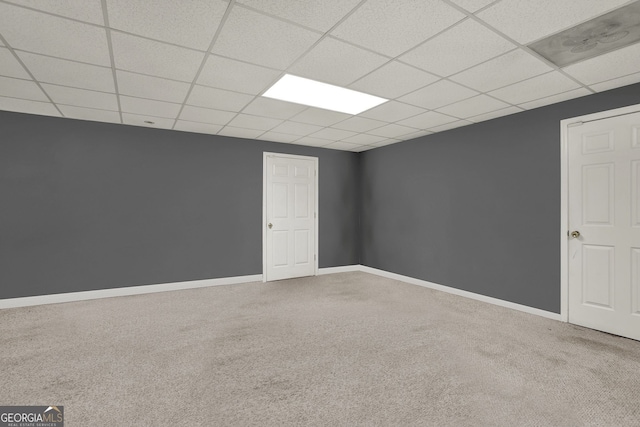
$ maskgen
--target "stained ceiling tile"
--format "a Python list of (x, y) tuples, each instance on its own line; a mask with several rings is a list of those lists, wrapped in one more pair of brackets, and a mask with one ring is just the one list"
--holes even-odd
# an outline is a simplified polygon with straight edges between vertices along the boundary
[(572, 80), (558, 72), (554, 71), (543, 75), (490, 92), (491, 95), (506, 102), (513, 104), (519, 104), (571, 90), (580, 86)]
[(585, 88), (578, 88), (565, 92), (557, 94), (547, 97), (524, 103), (520, 104), (519, 103), (519, 107), (529, 110), (543, 106), (560, 102), (584, 96), (591, 94), (592, 92)]
[(465, 15), (447, 4), (439, 0), (408, 0), (401, 2), (385, 0), (370, 0), (362, 5), (333, 31), (332, 35), (392, 57), (399, 55), (462, 19)]
[(425, 112), (425, 109), (395, 101), (390, 101), (385, 103), (364, 112), (359, 115), (360, 116), (374, 119), (391, 123), (406, 118)]
[(295, 122), (290, 121), (286, 121), (272, 129), (273, 132), (277, 132), (285, 134), (297, 135), (298, 137), (305, 136), (318, 131), (322, 129), (322, 127), (314, 125)]
[(11, 5), (0, 3), (0, 28), (2, 28), (2, 35), (13, 48), (57, 57), (100, 65), (111, 66), (106, 31), (102, 28), (61, 18)]
[(306, 51), (320, 38), (320, 34), (302, 28), (255, 12), (235, 5), (232, 10), (213, 48), (212, 52), (220, 55), (242, 60), (259, 65), (284, 70)]
[(637, 72), (640, 68), (640, 42), (636, 44), (593, 58), (565, 67), (564, 71), (568, 74), (574, 77), (583, 83), (589, 85), (625, 76)]
[(440, 80), (440, 81), (399, 98), (400, 101), (428, 109), (435, 109), (479, 94), (475, 91), (446, 80)]
[(213, 55), (209, 55), (203, 68), (197, 80), (198, 84), (239, 92), (256, 95), (265, 90), (276, 81), (281, 74), (281, 72), (250, 64)]
[(19, 62), (7, 48), (0, 48), (0, 75), (2, 76), (18, 78), (25, 79), (32, 79)]
[(74, 106), (79, 107), (85, 107), (105, 110), (118, 111), (118, 104), (116, 95), (112, 93), (97, 92), (88, 90), (55, 85), (43, 83), (42, 86), (54, 103)]
[(118, 86), (118, 90), (120, 94), (162, 101), (180, 103), (184, 102), (191, 85), (189, 83), (138, 74), (120, 70), (116, 71)]
[(429, 129), (433, 127), (453, 122), (459, 120), (456, 118), (432, 111), (431, 111), (397, 122), (402, 125), (418, 129)]
[(509, 105), (503, 102), (482, 94), (438, 109), (437, 111), (448, 115), (460, 118), (466, 118), (475, 116), (489, 112), (498, 110), (509, 107)]
[(426, 72), (404, 64), (395, 61), (391, 61), (369, 74), (363, 77), (349, 86), (349, 88), (382, 97), (389, 99), (393, 99), (437, 81), (438, 77)]
[(289, 69), (288, 73), (332, 84), (345, 86), (384, 64), (388, 59), (384, 57), (331, 38), (325, 38), (300, 60)]
[(187, 4), (180, 2), (148, 0), (106, 0), (110, 26), (113, 28), (155, 39), (202, 50), (207, 50), (227, 8), (229, 2), (218, 0), (190, 0)]
[(352, 116), (348, 114), (311, 107), (294, 116), (290, 120), (303, 123), (314, 124), (320, 126), (330, 126), (340, 121), (342, 121)]
[(456, 73), (490, 59), (515, 48), (515, 45), (479, 23), (471, 19), (467, 19), (412, 50), (398, 59), (402, 61), (441, 76), (448, 76)]
[(173, 128), (175, 130), (207, 134), (217, 134), (224, 126), (204, 123), (195, 122), (191, 122), (183, 120), (178, 120), (175, 124)]
[(49, 102), (50, 101), (34, 81), (4, 77), (0, 76), (0, 96), (7, 97), (18, 98), (37, 101)]
[(138, 114), (148, 115), (156, 117), (171, 118), (176, 118), (180, 110), (180, 104), (130, 97), (121, 95), (120, 100), (121, 108), (123, 112)]
[(255, 116), (244, 114), (238, 114), (235, 118), (228, 123), (230, 126), (237, 127), (244, 127), (249, 129), (253, 129), (266, 131), (272, 129), (284, 121), (282, 120), (264, 117)]
[(273, 118), (286, 120), (305, 110), (307, 107), (302, 105), (258, 96), (243, 110), (244, 113), (253, 115)]
[(58, 107), (65, 117), (75, 119), (103, 122), (114, 123), (121, 123), (120, 114), (116, 111), (111, 111), (67, 105), (58, 105)]
[(100, 25), (104, 25), (104, 21), (101, 0), (66, 0), (62, 1), (58, 0), (9, 0), (8, 3), (19, 5), (78, 20)]
[(213, 124), (220, 125), (226, 125), (232, 118), (236, 116), (236, 113), (232, 112), (223, 111), (185, 105), (179, 117), (179, 119), (190, 121)]
[(418, 130), (415, 128), (409, 127), (396, 124), (390, 124), (383, 127), (378, 128), (370, 131), (367, 133), (388, 138), (398, 138), (408, 134), (416, 132)]
[(5, 97), (0, 96), (0, 110), (12, 111), (16, 112), (40, 115), (55, 116), (60, 116), (60, 114), (52, 103)]
[(254, 97), (250, 95), (213, 88), (203, 86), (195, 85), (186, 103), (190, 105), (227, 111), (233, 111), (238, 112), (242, 110), (248, 103), (252, 101)]
[(122, 113), (122, 119), (124, 124), (126, 124), (144, 127), (164, 129), (171, 129), (174, 124), (174, 119), (154, 117), (149, 115), (140, 115), (128, 113)]
[(331, 126), (334, 128), (356, 132), (366, 132), (386, 125), (388, 123), (380, 121), (357, 116), (355, 116), (338, 123)]

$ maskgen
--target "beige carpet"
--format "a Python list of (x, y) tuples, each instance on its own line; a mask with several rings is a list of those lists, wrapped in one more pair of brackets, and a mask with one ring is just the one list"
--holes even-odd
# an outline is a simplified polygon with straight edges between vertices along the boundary
[(24, 308), (0, 310), (0, 405), (65, 405), (66, 426), (254, 426), (636, 426), (640, 425), (640, 343), (587, 329), (363, 273), (347, 273), (263, 284), (256, 283)]

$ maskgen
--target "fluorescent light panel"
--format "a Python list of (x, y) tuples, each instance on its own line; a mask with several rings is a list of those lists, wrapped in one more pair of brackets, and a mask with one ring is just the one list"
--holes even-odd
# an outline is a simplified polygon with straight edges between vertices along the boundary
[(344, 113), (356, 115), (389, 100), (382, 98), (356, 91), (308, 79), (286, 74), (262, 95), (266, 97)]

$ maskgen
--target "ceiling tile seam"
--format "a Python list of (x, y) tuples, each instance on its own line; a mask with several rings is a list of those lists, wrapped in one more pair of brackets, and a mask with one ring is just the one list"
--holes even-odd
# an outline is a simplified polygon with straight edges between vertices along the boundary
[(31, 82), (32, 80), (32, 79), (21, 77), (12, 76), (3, 74), (0, 73), (0, 77), (8, 78), (18, 80), (26, 81)]
[[(42, 83), (47, 85), (59, 87), (63, 88), (74, 89), (80, 90), (88, 92), (94, 92), (102, 94), (113, 95), (115, 95), (115, 92), (111, 92), (107, 91), (92, 89), (88, 89), (81, 87), (76, 86), (72, 86), (56, 83), (51, 83), (42, 81)], [(10, 77), (13, 78), (17, 78), (15, 77)], [(24, 80), (26, 79), (22, 79), (20, 80)], [(5, 76), (8, 77), (10, 76)], [(147, 98), (142, 98), (145, 99)]]
[[(556, 96), (565, 94), (573, 91), (581, 89), (582, 88), (573, 88), (575, 89), (571, 89), (549, 95), (534, 99), (523, 102), (517, 105), (516, 106), (526, 111), (531, 109), (533, 108), (530, 108), (522, 107), (522, 105), (537, 101), (543, 100), (547, 98), (555, 97)], [(553, 104), (561, 102), (568, 101), (576, 98), (571, 98), (563, 101), (557, 101), (553, 103)], [(538, 107), (533, 107), (536, 108), (540, 108)]]
[(208, 53), (208, 51), (200, 49), (195, 48), (188, 46), (166, 41), (135, 33), (110, 27), (106, 27), (112, 31), (116, 33), (127, 35), (166, 45), (183, 49), (198, 53)]
[[(13, 56), (16, 59), (33, 81), (43, 93), (45, 96), (62, 117), (65, 117), (63, 113), (53, 101), (49, 95), (44, 89), (39, 81), (35, 77), (20, 58), (17, 54), (13, 48), (4, 37), (0, 32), (0, 40)], [(34, 101), (37, 102), (43, 102), (41, 101)], [(16, 99), (21, 99), (20, 97)]]
[[(57, 102), (56, 105), (73, 107), (87, 109), (99, 111), (110, 112), (120, 112), (119, 108), (118, 110), (103, 108), (92, 107), (81, 105), (74, 104), (66, 102)], [(129, 113), (127, 112), (125, 111), (125, 113)]]
[(236, 1), (236, 7), (239, 7), (279, 21), (310, 31), (320, 35), (326, 34), (319, 30), (309, 27), (297, 22), (270, 13)]
[(115, 94), (118, 108), (118, 113), (120, 118), (120, 122), (124, 123), (122, 114), (122, 110), (119, 91), (116, 71), (115, 64), (115, 60), (113, 51), (113, 47), (111, 35), (111, 31), (109, 27), (109, 20), (107, 7), (106, 0), (101, 0), (101, 4), (103, 13), (103, 19), (104, 19), (106, 35), (110, 61)]
[[(231, 0), (228, 4), (224, 14), (214, 34), (206, 52), (204, 52), (204, 55), (200, 65), (195, 75), (190, 83), (190, 86), (187, 92), (172, 126), (171, 129), (175, 129), (175, 127), (194, 88), (198, 79), (204, 68), (209, 56), (209, 53), (213, 48), (235, 4), (235, 0)], [(233, 118), (228, 121), (225, 124), (230, 122)]]
[(106, 69), (112, 68), (109, 66), (82, 61), (56, 56), (41, 53), (23, 49), (14, 48), (15, 51), (40, 56), (69, 62), (103, 68)]
[(624, 75), (605, 80), (596, 82), (589, 85), (590, 87), (604, 83), (610, 82), (618, 79), (622, 79), (631, 76), (636, 75), (640, 75), (640, 73), (637, 71)]
[(473, 12), (469, 12), (467, 13), (477, 14), (486, 10), (494, 6), (502, 1), (503, 0), (496, 0), (488, 4)]
[(33, 12), (39, 13), (71, 21), (78, 23), (89, 25), (96, 28), (104, 28), (104, 26), (96, 23), (81, 20), (67, 16), (57, 14), (53, 12), (42, 10), (18, 3), (14, 3), (9, 1), (0, 0), (0, 4), (1, 3), (8, 5), (17, 7), (23, 9), (29, 10)]

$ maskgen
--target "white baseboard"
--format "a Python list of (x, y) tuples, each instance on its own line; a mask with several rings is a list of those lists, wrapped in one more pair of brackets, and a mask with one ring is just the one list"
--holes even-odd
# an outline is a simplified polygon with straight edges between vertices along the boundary
[(135, 295), (197, 288), (253, 282), (262, 282), (262, 274), (254, 275), (241, 276), (213, 279), (196, 280), (191, 281), (128, 287), (65, 293), (37, 296), (13, 298), (0, 300), (0, 309), (22, 307), (38, 305), (70, 302), (113, 297)]
[(359, 265), (359, 271), (377, 275), (388, 278), (436, 290), (445, 292), (464, 297), (516, 310), (555, 320), (562, 321), (560, 314), (519, 304), (458, 289), (402, 275), (381, 270), (366, 266)]
[(340, 266), (336, 267), (322, 268), (318, 269), (318, 275), (322, 275), (340, 273), (348, 272), (361, 271), (361, 265), (348, 265), (346, 266)]

